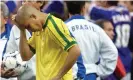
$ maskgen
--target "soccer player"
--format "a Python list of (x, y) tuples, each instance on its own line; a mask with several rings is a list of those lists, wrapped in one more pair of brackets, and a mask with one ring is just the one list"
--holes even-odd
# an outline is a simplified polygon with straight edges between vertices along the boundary
[[(67, 25), (74, 38), (75, 38), (81, 50), (81, 60), (76, 63), (73, 68), (74, 76), (76, 76), (75, 79), (77, 78), (77, 80), (96, 80), (97, 76), (103, 77), (107, 77), (108, 75), (112, 74), (116, 66), (118, 54), (117, 50), (115, 46), (111, 40), (101, 28), (93, 23), (88, 21), (83, 17), (85, 13), (85, 1), (72, 1), (68, 2), (66, 1), (67, 6), (69, 14), (69, 18), (70, 17), (66, 22)], [(83, 78), (80, 78), (80, 75), (76, 74), (83, 69), (80, 67), (79, 63), (84, 65), (86, 74)], [(81, 75), (85, 73), (83, 72), (81, 72)], [(100, 60), (100, 64), (99, 62), (99, 58), (101, 58)]]
[(106, 19), (111, 21), (114, 27), (114, 34), (115, 32), (114, 40), (113, 40), (118, 50), (119, 55), (123, 63), (126, 70), (127, 76), (126, 74), (125, 80), (130, 80), (130, 76), (131, 64), (132, 57), (131, 59), (131, 52), (128, 47), (130, 35), (131, 27), (131, 22), (129, 13), (127, 9), (127, 8), (124, 7), (120, 5), (120, 6), (118, 5), (117, 7), (118, 1), (99, 1), (97, 2), (99, 6), (96, 6), (90, 7), (90, 11), (89, 11), (91, 19), (95, 20), (102, 19)]
[[(23, 5), (18, 11), (15, 20), (17, 26), (19, 27), (20, 31), (20, 51), (22, 59), (25, 61), (29, 60), (34, 54), (35, 52), (36, 54), (36, 75), (36, 79), (39, 80), (58, 80), (63, 79), (64, 74), (65, 75), (71, 76), (70, 77), (68, 80), (72, 80), (72, 76), (67, 73), (73, 65), (77, 59), (80, 54), (80, 50), (77, 45), (75, 40), (70, 34), (67, 27), (66, 26), (63, 22), (63, 21), (49, 14), (46, 14), (39, 11), (32, 7), (33, 6)], [(32, 32), (34, 32), (32, 36), (28, 42), (27, 44), (27, 41), (25, 33), (25, 29), (27, 29)], [(64, 77), (64, 80), (66, 80), (66, 79)]]
[[(6, 5), (2, 2), (0, 2), (1, 10), (0, 14), (1, 16), (0, 15), (1, 20), (0, 31), (0, 67), (1, 65), (0, 70), (1, 75), (0, 76), (1, 80), (18, 80), (15, 78), (10, 78), (12, 75), (12, 77), (16, 76), (13, 69), (6, 70), (5, 71), (3, 67), (4, 67), (2, 63), (2, 57), (4, 56), (6, 49), (7, 44), (10, 34), (11, 26), (7, 24), (8, 17), (9, 15), (9, 11)], [(9, 78), (11, 79), (8, 79)]]
[[(131, 26), (132, 31), (133, 31), (133, 5), (133, 1), (124, 1), (124, 7), (125, 5), (128, 9), (130, 13), (131, 20), (132, 22), (131, 21), (132, 25), (131, 23), (132, 27)], [(129, 44), (130, 42), (129, 47), (132, 52), (132, 56), (133, 54), (133, 32), (131, 33), (130, 37), (129, 42)], [(131, 73), (131, 80), (133, 80), (133, 59), (132, 60)], [(133, 56), (131, 57), (133, 58)]]
[[(19, 45), (20, 35), (20, 31), (16, 25), (14, 25), (11, 30), (10, 37), (8, 41), (6, 49), (6, 54), (8, 52), (19, 51)], [(28, 66), (24, 72), (20, 75), (17, 75), (17, 78), (20, 80), (35, 80), (36, 78), (35, 79), (36, 73), (35, 69), (36, 70), (35, 64), (36, 62), (35, 58), (35, 54), (29, 61), (28, 60), (26, 64), (28, 65)], [(42, 9), (40, 9), (43, 4), (43, 1), (28, 1), (26, 0), (22, 2), (23, 5), (26, 4), (30, 5), (34, 7), (38, 10), (40, 11)], [(26, 35), (28, 40), (31, 36), (30, 32), (26, 30)]]

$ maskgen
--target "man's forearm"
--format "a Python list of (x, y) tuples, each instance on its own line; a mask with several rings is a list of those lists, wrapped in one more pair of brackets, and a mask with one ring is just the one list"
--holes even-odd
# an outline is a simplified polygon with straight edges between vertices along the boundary
[(78, 45), (74, 46), (70, 49), (69, 50), (68, 55), (63, 67), (61, 68), (57, 76), (60, 78), (62, 78), (72, 67), (76, 61), (80, 54), (80, 50), (78, 46), (76, 46)]
[(25, 61), (29, 60), (33, 55), (31, 51), (27, 42), (26, 35), (26, 31), (24, 30), (25, 31), (20, 31), (20, 45), (19, 46), (22, 59)]

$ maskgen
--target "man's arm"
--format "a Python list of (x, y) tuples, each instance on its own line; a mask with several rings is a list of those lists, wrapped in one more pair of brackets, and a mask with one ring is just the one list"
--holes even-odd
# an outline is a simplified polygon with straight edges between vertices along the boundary
[(30, 49), (26, 36), (26, 29), (23, 29), (25, 28), (21, 26), (17, 23), (16, 19), (16, 15), (15, 14), (12, 18), (13, 23), (19, 28), (20, 32), (20, 39), (19, 46), (21, 57), (23, 61), (27, 61), (32, 58), (33, 54), (34, 55)]
[(80, 54), (80, 50), (78, 46), (76, 45), (75, 45), (68, 50), (68, 55), (64, 64), (64, 65), (59, 71), (58, 76), (57, 74), (56, 78), (52, 79), (54, 80), (57, 80), (58, 78), (58, 80), (62, 78), (72, 67), (76, 61)]
[[(27, 61), (32, 58), (33, 54), (34, 55), (30, 49), (31, 48), (28, 43), (26, 36), (26, 29), (23, 28), (25, 27), (20, 26), (17, 22), (15, 17), (17, 16), (15, 14), (12, 18), (14, 24), (19, 28), (20, 32), (20, 39), (19, 46), (21, 57), (23, 61)], [(32, 40), (31, 39), (31, 41), (32, 41)]]
[(108, 76), (109, 75), (113, 73), (116, 67), (118, 57), (118, 53), (117, 49), (111, 40), (101, 28), (100, 36), (101, 40), (101, 47), (100, 52), (101, 60), (99, 65), (98, 63), (97, 70), (97, 74), (102, 77), (103, 77), (103, 78)]
[(30, 49), (28, 42), (26, 38), (26, 30), (20, 30), (20, 43), (19, 47), (21, 56), (23, 61), (28, 61), (26, 60), (32, 59), (30, 58), (34, 55)]

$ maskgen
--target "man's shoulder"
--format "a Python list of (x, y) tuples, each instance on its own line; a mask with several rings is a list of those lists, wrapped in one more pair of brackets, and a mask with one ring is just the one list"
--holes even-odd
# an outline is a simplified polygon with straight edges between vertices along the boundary
[(63, 20), (61, 20), (61, 19), (54, 16), (50, 14), (49, 13), (47, 20), (46, 19), (46, 24), (43, 26), (46, 26), (50, 28), (59, 27), (61, 24), (62, 26)]

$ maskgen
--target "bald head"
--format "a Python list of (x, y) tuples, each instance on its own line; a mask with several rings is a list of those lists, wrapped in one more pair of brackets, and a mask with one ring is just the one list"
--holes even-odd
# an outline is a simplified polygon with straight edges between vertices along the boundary
[(22, 5), (24, 6), (20, 7), (17, 13), (16, 18), (17, 22), (22, 23), (23, 23), (27, 20), (32, 16), (35, 15), (37, 15), (41, 12), (39, 11), (35, 8), (31, 6), (27, 5)]
[(43, 25), (42, 21), (41, 21), (43, 17), (44, 19), (46, 18), (42, 16), (45, 14), (41, 12), (35, 8), (29, 5), (26, 4), (21, 7), (19, 9), (15, 18), (15, 23), (16, 21), (17, 25), (25, 28), (30, 30), (31, 28), (31, 31), (36, 31), (41, 29)]

